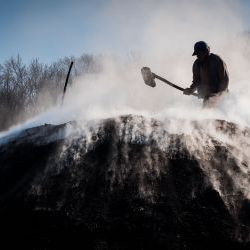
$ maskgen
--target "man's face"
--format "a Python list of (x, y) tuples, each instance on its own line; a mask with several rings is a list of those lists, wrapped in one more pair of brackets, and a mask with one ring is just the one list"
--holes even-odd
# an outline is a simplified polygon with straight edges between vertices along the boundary
[(202, 51), (198, 52), (196, 56), (197, 56), (197, 57), (200, 62), (204, 62), (208, 57), (209, 55), (209, 51)]

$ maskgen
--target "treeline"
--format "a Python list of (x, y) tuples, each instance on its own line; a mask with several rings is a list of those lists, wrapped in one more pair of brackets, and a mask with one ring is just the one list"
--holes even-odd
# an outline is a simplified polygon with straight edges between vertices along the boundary
[(74, 65), (72, 69), (69, 84), (71, 83), (73, 78), (85, 73), (96, 73), (101, 71), (101, 56), (95, 56), (87, 54), (84, 54), (77, 58), (71, 57), (67, 57), (49, 65), (41, 63), (38, 59), (33, 59), (29, 65), (24, 64), (20, 56), (6, 60), (3, 64), (0, 64), (0, 130), (5, 130), (12, 126), (29, 118), (45, 110), (54, 105), (56, 105), (61, 101), (64, 85), (70, 62), (73, 61)]

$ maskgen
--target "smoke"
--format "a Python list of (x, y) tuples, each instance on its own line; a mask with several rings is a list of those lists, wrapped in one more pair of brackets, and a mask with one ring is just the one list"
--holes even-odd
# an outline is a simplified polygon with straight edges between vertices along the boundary
[[(250, 78), (249, 71), (250, 62), (247, 56), (247, 37), (244, 37), (244, 23), (241, 16), (240, 3), (235, 1), (154, 1), (149, 0), (145, 1), (107, 1), (106, 5), (101, 5), (94, 15), (96, 31), (91, 39), (93, 43), (93, 47), (104, 53), (102, 64), (103, 72), (99, 74), (86, 74), (76, 79), (66, 95), (66, 99), (63, 108), (56, 107), (28, 122), (24, 127), (46, 123), (59, 123), (68, 121), (72, 119), (83, 120), (103, 118), (129, 113), (146, 115), (160, 119), (179, 118), (193, 119), (218, 118), (249, 125), (250, 119), (250, 114), (247, 108), (248, 104), (248, 82)], [(170, 87), (159, 81), (156, 88), (150, 88), (144, 84), (140, 72), (141, 67), (146, 65), (150, 67), (152, 71), (183, 87), (188, 87), (192, 81), (192, 65), (195, 58), (191, 56), (193, 49), (193, 44), (200, 39), (208, 42), (212, 52), (220, 55), (228, 66), (230, 78), (230, 94), (214, 110), (201, 110), (202, 101), (190, 96), (185, 96), (179, 91)]]
[[(138, 50), (128, 56), (119, 55), (115, 56), (106, 56), (103, 60), (103, 72), (98, 75), (86, 75), (75, 80), (73, 87), (68, 93), (65, 107), (77, 107), (76, 118), (91, 119), (108, 117), (128, 113), (147, 114), (161, 119), (178, 118), (196, 119), (213, 118), (219, 118), (249, 125), (248, 96), (249, 62), (247, 55), (246, 45), (247, 41), (243, 34), (244, 26), (241, 19), (239, 7), (235, 1), (209, 1), (209, 3), (202, 1), (157, 1), (157, 3), (150, 1), (137, 2), (127, 1), (123, 3), (110, 0), (103, 10), (102, 17), (109, 18), (104, 23), (113, 28), (113, 33), (109, 30), (108, 34), (113, 36), (115, 45), (107, 37), (100, 38), (94, 43), (105, 51), (105, 47), (113, 46), (117, 48), (117, 43), (125, 50)], [(142, 66), (149, 66), (154, 72), (183, 87), (188, 87), (192, 81), (192, 65), (195, 58), (191, 56), (193, 49), (193, 44), (199, 40), (204, 40), (208, 42), (211, 48), (211, 52), (218, 54), (222, 57), (228, 66), (230, 78), (230, 94), (213, 110), (201, 110), (202, 101), (190, 96), (185, 96), (180, 92), (157, 80), (157, 88), (150, 88), (143, 83), (140, 71)], [(101, 17), (99, 21), (105, 21)], [(112, 45), (106, 45), (109, 41)]]

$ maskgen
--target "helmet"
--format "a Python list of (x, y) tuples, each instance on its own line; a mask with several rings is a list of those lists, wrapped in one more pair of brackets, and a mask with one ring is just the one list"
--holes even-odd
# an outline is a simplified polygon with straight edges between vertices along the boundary
[(193, 52), (192, 56), (197, 55), (197, 53), (204, 51), (208, 51), (209, 49), (209, 47), (207, 43), (203, 41), (198, 41), (200, 42), (196, 42), (194, 46), (194, 52)]

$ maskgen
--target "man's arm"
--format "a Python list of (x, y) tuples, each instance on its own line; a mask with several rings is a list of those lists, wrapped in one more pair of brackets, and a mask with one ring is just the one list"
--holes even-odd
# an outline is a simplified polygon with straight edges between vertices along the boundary
[(193, 79), (192, 83), (190, 87), (185, 89), (183, 92), (183, 94), (190, 95), (193, 93), (194, 93), (198, 86), (200, 81), (200, 75), (198, 61), (196, 60), (193, 65), (192, 71), (193, 73)]
[(228, 88), (229, 80), (228, 72), (227, 67), (224, 61), (220, 58), (219, 57), (218, 64), (218, 73), (220, 82), (219, 83), (219, 90), (220, 92), (226, 90)]

